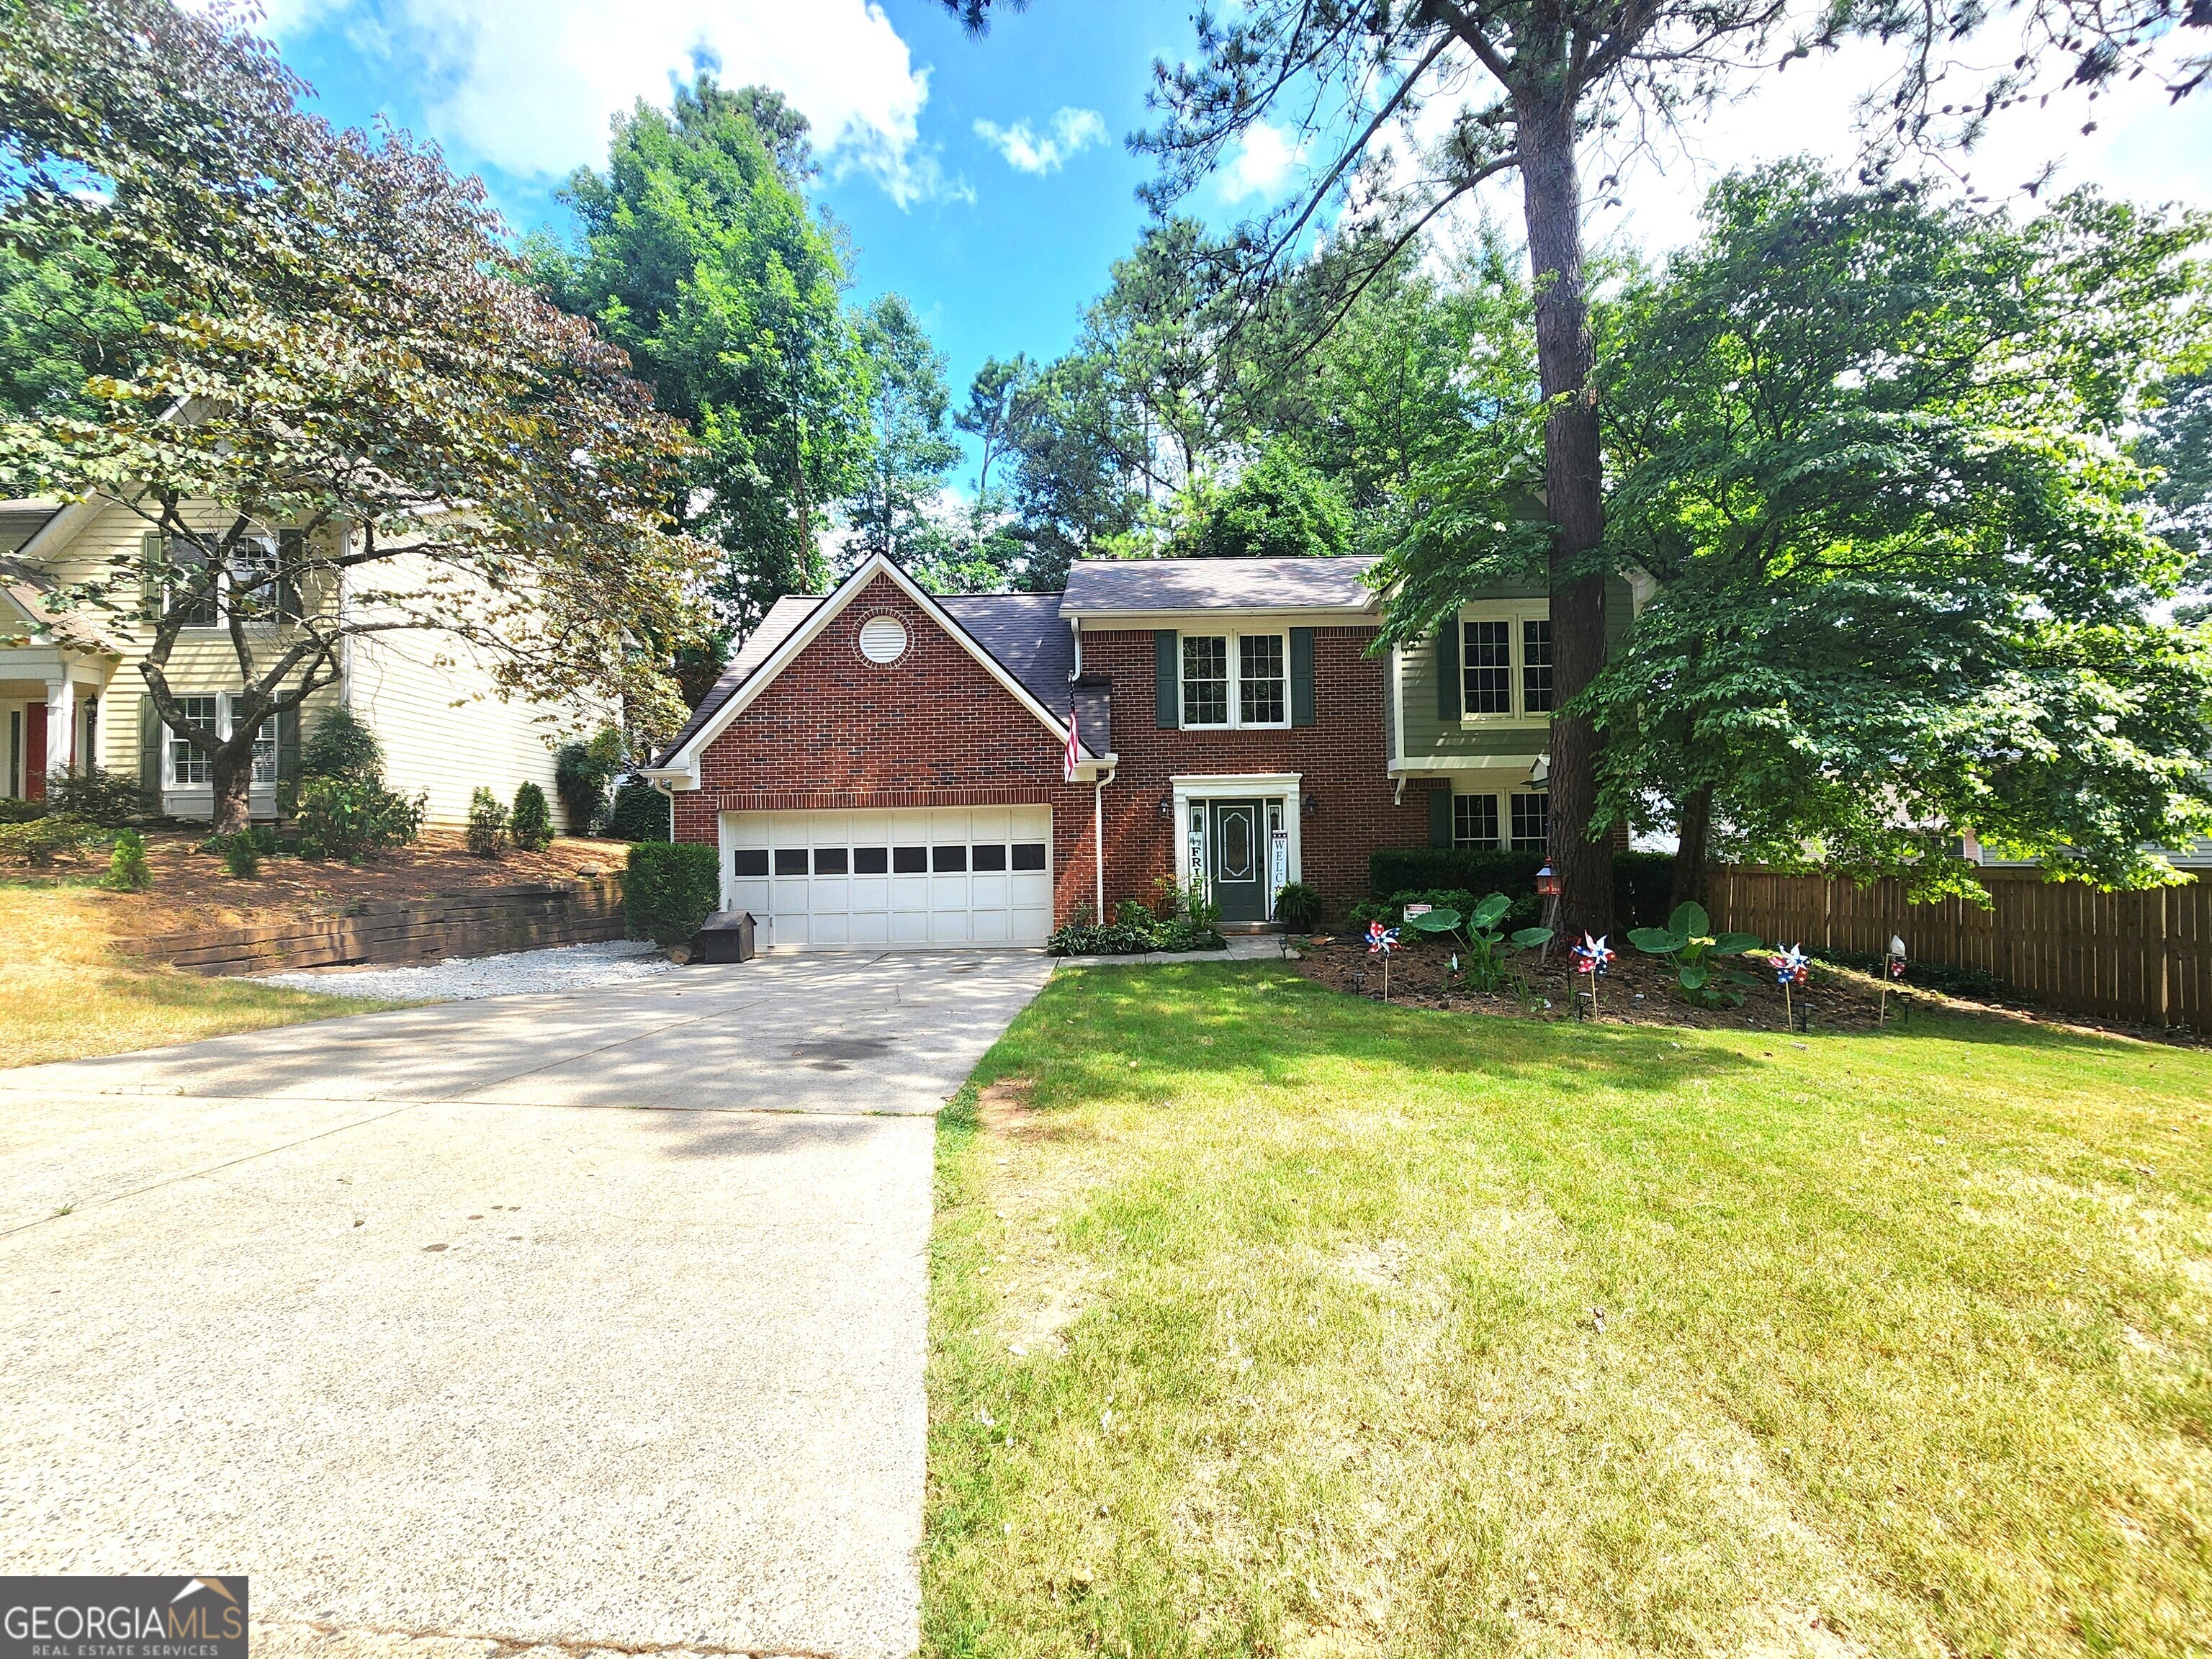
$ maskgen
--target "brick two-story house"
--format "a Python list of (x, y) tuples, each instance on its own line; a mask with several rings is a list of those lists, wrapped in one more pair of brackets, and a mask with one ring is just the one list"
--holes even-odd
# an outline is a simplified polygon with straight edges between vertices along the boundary
[(1541, 595), (1504, 594), (1468, 605), (1456, 627), (1413, 648), (1375, 651), (1381, 607), (1361, 558), (1078, 562), (1063, 593), (932, 597), (879, 557), (866, 562), (830, 594), (780, 600), (649, 775), (672, 792), (677, 838), (718, 845), (725, 906), (753, 911), (769, 944), (787, 946), (1034, 945), (1076, 913), (1156, 896), (1157, 880), (1202, 881), (1228, 922), (1266, 923), (1282, 884), (1304, 880), (1338, 905), (1365, 891), (1369, 855), (1379, 847), (1455, 844), (1541, 848), (1547, 824), (1538, 777), (1551, 707), (1547, 617)]

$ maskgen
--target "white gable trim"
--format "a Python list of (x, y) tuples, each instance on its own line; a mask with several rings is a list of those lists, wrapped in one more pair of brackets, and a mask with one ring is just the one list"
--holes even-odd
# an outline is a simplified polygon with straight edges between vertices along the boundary
[[(940, 629), (957, 641), (1063, 745), (1068, 735), (1068, 724), (1056, 717), (894, 562), (881, 554), (872, 555), (787, 636), (712, 718), (659, 768), (643, 769), (643, 775), (685, 789), (699, 787), (701, 758), (705, 750), (811, 644), (877, 575), (885, 576), (914, 601)], [(1094, 763), (1112, 758), (1098, 756), (1086, 745), (1084, 751)]]

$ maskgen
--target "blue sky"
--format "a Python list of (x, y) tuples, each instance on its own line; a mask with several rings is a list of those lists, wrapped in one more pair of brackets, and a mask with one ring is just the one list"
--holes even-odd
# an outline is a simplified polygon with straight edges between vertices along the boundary
[[(603, 161), (607, 115), (641, 96), (661, 103), (697, 58), (718, 62), (726, 82), (772, 84), (811, 117), (826, 165), (818, 198), (851, 232), (857, 298), (896, 288), (911, 300), (948, 358), (956, 400), (986, 355), (1057, 356), (1075, 337), (1082, 311), (1144, 224), (1132, 192), (1149, 168), (1123, 142), (1143, 125), (1153, 58), (1182, 56), (1193, 41), (1189, 0), (1036, 0), (970, 40), (933, 0), (271, 0), (269, 28), (334, 119), (360, 125), (378, 115), (441, 141), (456, 167), (482, 173), (507, 216), (522, 230), (562, 222), (553, 192), (573, 167)], [(1702, 191), (1724, 167), (1805, 149), (1840, 160), (1851, 151), (1851, 101), (1879, 65), (1864, 52), (1805, 63), (1650, 152), (1590, 156), (1588, 177), (1620, 173), (1620, 206), (1592, 204), (1590, 233), (1660, 250), (1687, 240)], [(2093, 181), (2118, 194), (2212, 206), (2212, 92), (2171, 110), (2149, 77), (2097, 106), (2098, 131), (2081, 136), (2084, 111), (2064, 105), (2002, 118), (1972, 167), (1975, 183), (2002, 198), (2055, 158), (2064, 182)], [(1266, 132), (1192, 204), (1220, 222), (1291, 187), (1297, 158), (1287, 143)], [(1506, 180), (1479, 207), (1510, 228), (1517, 219), (1517, 187)]]

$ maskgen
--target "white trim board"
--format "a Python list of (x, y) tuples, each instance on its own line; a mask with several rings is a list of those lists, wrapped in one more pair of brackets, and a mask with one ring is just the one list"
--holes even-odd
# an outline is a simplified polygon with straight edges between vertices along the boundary
[[(699, 763), (704, 750), (802, 653), (878, 574), (888, 576), (944, 632), (960, 644), (1064, 746), (1069, 726), (1054, 715), (894, 562), (880, 554), (872, 555), (815, 608), (723, 705), (662, 767), (641, 769), (641, 775), (687, 791), (701, 787)], [(1092, 768), (1110, 764), (1112, 757), (1082, 746)]]

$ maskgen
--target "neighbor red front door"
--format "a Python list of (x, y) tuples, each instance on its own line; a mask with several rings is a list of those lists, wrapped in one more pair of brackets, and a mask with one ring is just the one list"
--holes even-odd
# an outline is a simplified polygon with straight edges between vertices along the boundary
[(46, 795), (46, 738), (48, 708), (44, 703), (32, 703), (25, 710), (25, 798), (30, 800), (44, 800)]

